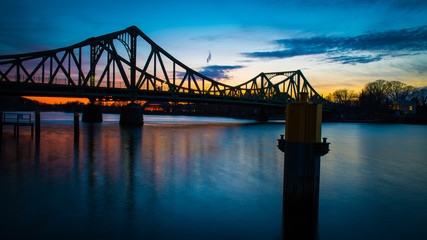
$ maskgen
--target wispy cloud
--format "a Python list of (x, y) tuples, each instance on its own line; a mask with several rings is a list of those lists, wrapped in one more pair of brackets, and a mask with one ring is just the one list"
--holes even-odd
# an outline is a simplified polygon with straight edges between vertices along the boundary
[(374, 56), (372, 55), (354, 56), (350, 55), (343, 56), (345, 55), (333, 57), (327, 57), (326, 59), (331, 61), (334, 62), (339, 62), (343, 64), (353, 64), (353, 65), (357, 63), (367, 63), (379, 61), (383, 59), (384, 54)]
[(419, 61), (408, 63), (398, 64), (394, 64), (393, 67), (404, 70), (405, 71), (408, 73), (414, 73), (414, 72), (420, 75), (423, 75), (427, 73), (427, 60), (423, 60), (419, 59)]
[(214, 65), (210, 66), (207, 66), (202, 68), (199, 72), (200, 73), (204, 75), (213, 79), (228, 79), (231, 77), (227, 74), (231, 71), (237, 69), (243, 68), (246, 66), (238, 65), (228, 65), (230, 66), (224, 65)]
[[(379, 61), (386, 56), (394, 56), (399, 52), (416, 52), (427, 50), (427, 25), (422, 27), (381, 32), (370, 33), (351, 37), (319, 36), (308, 38), (302, 38), (280, 39), (273, 42), (279, 46), (280, 50), (274, 51), (259, 52), (243, 53), (244, 56), (252, 58), (265, 58), (270, 59), (287, 58), (306, 55), (323, 54), (328, 54), (327, 59), (333, 61), (345, 64), (365, 63)], [(361, 56), (355, 53), (366, 52), (370, 53)]]

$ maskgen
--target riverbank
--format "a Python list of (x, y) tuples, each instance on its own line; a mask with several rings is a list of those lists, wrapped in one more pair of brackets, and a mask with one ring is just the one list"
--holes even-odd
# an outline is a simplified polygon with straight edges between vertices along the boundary
[[(396, 115), (395, 112), (372, 113), (368, 114), (366, 111), (355, 107), (343, 106), (332, 111), (328, 110), (323, 112), (323, 122), (339, 122), (362, 123), (376, 123), (399, 124), (410, 124), (427, 125), (427, 112), (426, 108), (417, 107), (417, 114), (408, 114)], [(259, 116), (267, 117), (270, 120), (285, 120), (285, 110), (273, 111), (267, 110), (263, 113), (257, 112), (250, 108), (246, 107), (233, 108), (232, 106), (220, 105), (213, 107), (205, 106), (192, 109), (188, 109), (189, 105), (182, 105), (181, 107), (169, 112), (159, 111), (144, 111), (144, 115), (186, 116), (220, 117), (224, 117), (236, 119), (266, 119)], [(76, 102), (55, 105), (43, 104), (25, 98), (17, 97), (0, 97), (0, 111), (34, 111), (38, 110), (48, 112), (78, 112), (82, 113), (84, 105)], [(108, 113), (119, 114), (121, 109), (119, 106), (101, 106), (102, 113)]]

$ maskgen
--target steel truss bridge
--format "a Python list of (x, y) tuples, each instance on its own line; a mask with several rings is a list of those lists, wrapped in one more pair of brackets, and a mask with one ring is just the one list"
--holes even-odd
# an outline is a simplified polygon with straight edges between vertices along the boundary
[[(325, 101), (310, 84), (300, 70), (265, 73), (261, 73), (248, 81), (236, 86), (230, 86), (203, 75), (187, 66), (175, 58), (155, 43), (136, 27), (132, 26), (124, 30), (89, 39), (68, 47), (46, 51), (22, 54), (0, 56), (0, 95), (74, 97), (88, 98), (92, 101), (120, 101), (133, 101), (138, 100), (180, 102), (193, 102), (239, 104), (257, 106), (283, 107), (288, 103), (297, 100), (300, 92), (307, 92), (311, 101), (319, 103)], [(272, 82), (273, 77), (280, 80), (276, 83)]]

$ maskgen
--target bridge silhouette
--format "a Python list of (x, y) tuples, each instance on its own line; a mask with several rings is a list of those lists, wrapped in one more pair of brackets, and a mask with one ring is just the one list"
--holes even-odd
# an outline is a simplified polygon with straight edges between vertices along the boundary
[[(136, 27), (132, 26), (123, 30), (97, 37), (94, 37), (68, 47), (45, 51), (21, 54), (0, 56), (0, 95), (25, 96), (44, 96), (89, 98), (91, 102), (98, 101), (134, 101), (139, 100), (154, 101), (219, 103), (225, 104), (275, 107), (284, 108), (286, 104), (298, 100), (299, 92), (307, 92), (311, 102), (321, 103), (325, 101), (310, 84), (300, 70), (265, 73), (261, 73), (249, 80), (236, 86), (231, 86), (207, 77), (185, 65), (159, 46)], [(273, 83), (272, 78), (278, 78), (279, 82)]]

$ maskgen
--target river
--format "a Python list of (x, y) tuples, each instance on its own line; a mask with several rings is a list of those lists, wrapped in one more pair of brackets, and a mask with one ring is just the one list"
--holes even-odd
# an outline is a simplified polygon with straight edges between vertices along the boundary
[[(145, 125), (141, 128), (125, 128), (118, 126), (119, 115), (104, 114), (104, 122), (97, 124), (80, 123), (80, 138), (75, 142), (73, 132), (73, 114), (42, 112), (41, 137), (31, 137), (29, 129), (22, 128), (19, 138), (13, 136), (13, 128), (5, 125), (0, 149), (0, 232), (3, 239), (283, 239), (282, 212), (282, 198), (284, 154), (276, 148), (278, 135), (284, 134), (285, 127), (283, 121), (261, 124), (246, 120), (206, 117), (166, 116), (145, 116)], [(323, 123), (322, 136), (329, 138), (331, 152), (321, 158), (320, 192), (317, 229), (314, 233), (317, 239), (418, 239), (426, 235), (425, 220), (427, 216), (427, 126), (350, 123)]]

